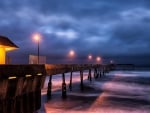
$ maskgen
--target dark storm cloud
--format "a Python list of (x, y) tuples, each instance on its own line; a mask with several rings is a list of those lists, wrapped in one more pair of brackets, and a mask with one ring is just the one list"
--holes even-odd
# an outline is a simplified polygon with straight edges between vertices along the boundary
[[(116, 44), (116, 48), (120, 47), (119, 48), (118, 50), (119, 52), (121, 48), (123, 49), (122, 52), (125, 51), (124, 54), (128, 53), (131, 54), (149, 54), (150, 40), (149, 35), (150, 37), (150, 33), (148, 29), (150, 29), (150, 22), (148, 21), (150, 17), (149, 14), (150, 13), (149, 10), (143, 9), (137, 9), (133, 11), (128, 11), (128, 14), (125, 15), (127, 16), (123, 18), (125, 19), (115, 25), (113, 28), (112, 33), (111, 40), (115, 39), (114, 41)], [(137, 13), (132, 13), (135, 12)]]
[[(41, 44), (41, 54), (48, 56), (52, 58), (64, 58), (70, 49), (74, 49), (78, 55), (79, 58), (82, 58), (86, 56), (90, 53), (96, 55), (108, 56), (109, 55), (115, 56), (116, 55), (125, 55), (150, 54), (149, 50), (150, 44), (150, 35), (149, 31), (150, 21), (150, 11), (149, 7), (150, 3), (149, 0), (12, 0), (1, 0), (0, 5), (0, 34), (10, 37), (21, 49), (14, 53), (22, 58), (27, 59), (29, 54), (36, 54), (36, 45), (31, 38), (32, 32), (40, 32), (43, 37)], [(14, 55), (12, 52), (10, 55)]]

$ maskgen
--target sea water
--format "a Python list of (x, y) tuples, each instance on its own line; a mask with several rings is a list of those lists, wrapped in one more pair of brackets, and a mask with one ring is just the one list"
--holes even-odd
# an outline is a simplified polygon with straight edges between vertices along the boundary
[(42, 106), (40, 110), (39, 109), (39, 113), (150, 113), (150, 71), (113, 71), (100, 78), (96, 79), (92, 78), (92, 82), (90, 82), (87, 78), (88, 74), (87, 70), (85, 73), (84, 71), (84, 91), (80, 91), (80, 76), (78, 72), (74, 72), (73, 75), (73, 80), (72, 91), (69, 90), (70, 73), (66, 73), (67, 94), (67, 98), (62, 100), (61, 96), (61, 92), (62, 76), (60, 75), (54, 75), (52, 81), (52, 98), (48, 101), (46, 97), (47, 86), (49, 78), (50, 77), (47, 77), (45, 82), (44, 87), (42, 90)]

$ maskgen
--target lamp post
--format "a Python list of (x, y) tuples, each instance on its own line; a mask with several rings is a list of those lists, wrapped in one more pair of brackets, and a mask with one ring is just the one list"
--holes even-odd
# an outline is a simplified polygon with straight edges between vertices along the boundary
[(39, 65), (39, 53), (40, 55), (39, 50), (39, 45), (40, 47), (39, 41), (40, 43), (41, 35), (39, 33), (35, 33), (33, 36), (34, 39), (37, 43), (38, 48), (37, 46), (38, 50), (38, 54), (37, 52), (38, 59), (37, 62)]

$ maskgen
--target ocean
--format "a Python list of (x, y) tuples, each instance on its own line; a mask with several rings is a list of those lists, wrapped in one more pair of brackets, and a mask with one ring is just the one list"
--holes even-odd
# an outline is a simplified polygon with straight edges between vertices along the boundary
[(88, 73), (86, 70), (84, 73), (84, 91), (80, 91), (80, 76), (78, 72), (74, 72), (73, 75), (73, 82), (72, 91), (69, 90), (69, 81), (70, 73), (66, 73), (67, 94), (67, 98), (66, 99), (62, 99), (61, 94), (61, 89), (62, 79), (61, 75), (54, 75), (52, 81), (52, 98), (49, 100), (47, 100), (46, 91), (47, 93), (47, 86), (49, 78), (49, 77), (46, 78), (44, 86), (41, 93), (42, 93), (42, 106), (38, 113), (150, 113), (150, 71), (139, 71), (133, 70), (135, 71), (113, 71), (100, 78), (96, 79), (92, 78), (92, 82), (91, 82), (87, 79)]

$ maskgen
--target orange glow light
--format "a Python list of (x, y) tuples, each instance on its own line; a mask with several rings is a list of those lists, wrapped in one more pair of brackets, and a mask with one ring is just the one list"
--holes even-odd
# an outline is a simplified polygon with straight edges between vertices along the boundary
[(35, 41), (40, 41), (41, 37), (42, 36), (38, 33), (34, 33), (36, 34), (33, 34), (33, 37)]

